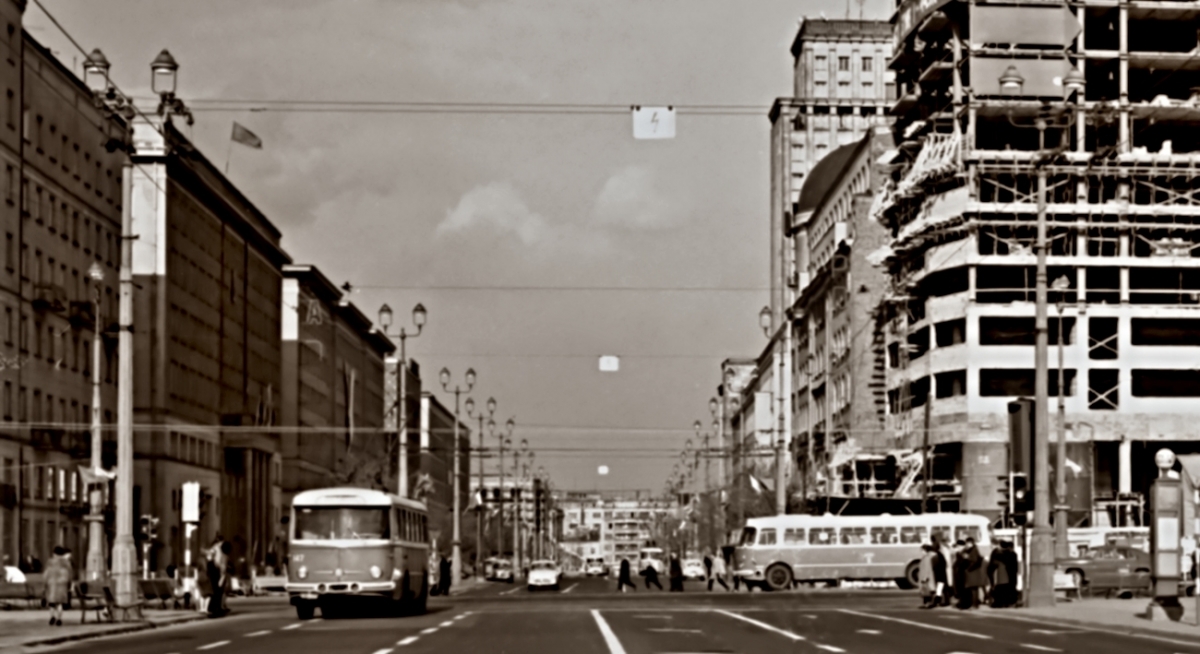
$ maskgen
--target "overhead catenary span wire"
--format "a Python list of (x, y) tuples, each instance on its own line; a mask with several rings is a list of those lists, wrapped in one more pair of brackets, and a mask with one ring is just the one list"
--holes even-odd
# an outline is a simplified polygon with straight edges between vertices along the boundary
[(355, 290), (409, 290), (432, 291), (539, 291), (593, 292), (768, 292), (772, 289), (768, 286), (748, 286), (744, 287), (722, 286), (676, 286), (580, 286), (532, 285), (399, 285), (377, 284), (355, 284), (351, 286)]

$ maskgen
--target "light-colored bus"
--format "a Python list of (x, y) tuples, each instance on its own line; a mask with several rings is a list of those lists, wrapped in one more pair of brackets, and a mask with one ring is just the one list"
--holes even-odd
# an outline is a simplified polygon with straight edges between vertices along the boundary
[(427, 564), (430, 553), (425, 504), (379, 491), (359, 488), (331, 488), (301, 492), (294, 497), (289, 523), (289, 557), (287, 591), (300, 619), (311, 619), (319, 606), (324, 616), (341, 601), (351, 597), (367, 597), (389, 602), (395, 611), (424, 612), (428, 595)]
[(903, 589), (917, 585), (921, 545), (930, 542), (932, 533), (938, 533), (950, 542), (973, 537), (984, 557), (991, 553), (990, 523), (985, 517), (967, 514), (932, 513), (920, 515), (839, 516), (785, 515), (749, 519), (734, 554), (733, 573), (750, 587), (778, 590), (790, 588), (795, 581), (894, 580)]

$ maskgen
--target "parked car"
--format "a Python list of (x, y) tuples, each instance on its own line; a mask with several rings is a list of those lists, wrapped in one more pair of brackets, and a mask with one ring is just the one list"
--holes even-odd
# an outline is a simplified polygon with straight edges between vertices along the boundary
[(639, 552), (639, 559), (637, 568), (638, 574), (643, 574), (648, 567), (654, 567), (657, 573), (661, 576), (664, 572), (665, 568), (663, 561), (664, 557), (664, 553), (663, 549), (656, 547), (644, 547)]
[(1071, 575), (1076, 585), (1081, 591), (1126, 594), (1133, 594), (1150, 589), (1151, 556), (1142, 550), (1122, 545), (1105, 545), (1094, 548), (1090, 548), (1077, 557), (1069, 559), (1059, 559), (1056, 563), (1057, 568)]
[(706, 578), (706, 570), (702, 560), (696, 559), (687, 559), (683, 561), (682, 568), (685, 579), (702, 580)]
[(513, 583), (514, 578), (512, 565), (510, 560), (505, 559), (493, 559), (490, 566), (487, 569), (487, 574), (486, 579), (490, 581), (500, 581), (509, 583)]
[(584, 571), (587, 576), (607, 576), (609, 572), (608, 568), (605, 564), (603, 559), (599, 558), (589, 558), (585, 564)]
[(531, 563), (529, 567), (528, 578), (528, 589), (531, 591), (541, 588), (550, 588), (557, 591), (560, 587), (562, 572), (561, 568), (553, 561), (547, 560), (539, 560)]

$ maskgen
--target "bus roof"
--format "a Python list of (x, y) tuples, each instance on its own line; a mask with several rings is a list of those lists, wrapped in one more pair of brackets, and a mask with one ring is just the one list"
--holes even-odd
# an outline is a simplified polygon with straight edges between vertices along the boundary
[(965, 525), (982, 525), (990, 522), (986, 517), (973, 514), (953, 513), (932, 513), (926, 514), (847, 516), (840, 516), (831, 514), (817, 515), (790, 514), (747, 519), (747, 527), (774, 527), (778, 528), (860, 526), (913, 525), (927, 525), (932, 524), (952, 526)]
[(339, 487), (304, 491), (296, 495), (293, 500), (293, 506), (400, 506), (422, 512), (426, 510), (425, 505), (421, 502), (381, 491), (371, 489), (351, 487)]

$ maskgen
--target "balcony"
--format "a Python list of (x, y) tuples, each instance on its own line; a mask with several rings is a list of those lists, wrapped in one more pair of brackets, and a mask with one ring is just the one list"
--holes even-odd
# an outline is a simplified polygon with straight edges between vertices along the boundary
[(54, 284), (35, 284), (32, 302), (32, 306), (35, 311), (42, 312), (65, 312), (69, 302), (65, 288)]

